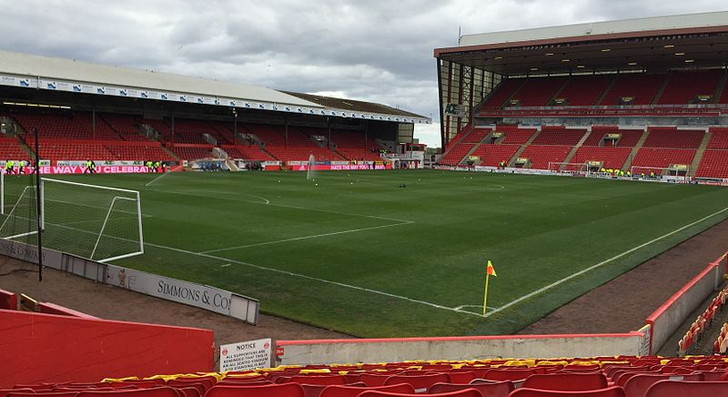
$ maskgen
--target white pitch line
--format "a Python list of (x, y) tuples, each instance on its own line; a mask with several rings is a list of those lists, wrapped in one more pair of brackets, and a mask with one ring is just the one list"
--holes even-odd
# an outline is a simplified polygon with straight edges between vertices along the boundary
[[(275, 207), (287, 208), (303, 210), (326, 213), (338, 215), (342, 215), (360, 217), (404, 223), (413, 222), (409, 220), (395, 218), (361, 214), (334, 211), (314, 208), (301, 207), (297, 206), (281, 204), (274, 204), (264, 197), (247, 194), (240, 194), (247, 196), (265, 200), (265, 203), (255, 202), (245, 200), (241, 200), (230, 197), (224, 197), (227, 200), (242, 202), (253, 204), (270, 206)], [(194, 194), (187, 192), (156, 190), (154, 191), (161, 193), (175, 194), (199, 197), (219, 198), (219, 196), (200, 194)]]
[(250, 267), (261, 270), (277, 273), (318, 282), (375, 294), (406, 301), (448, 311), (482, 317), (482, 315), (437, 304), (376, 290), (328, 280), (305, 275), (287, 271), (253, 264), (224, 257), (220, 257), (203, 253), (199, 253), (177, 248), (159, 245), (151, 243), (145, 242), (146, 245), (158, 248), (165, 249), (190, 255), (195, 255), (216, 260), (224, 261)]
[(290, 238), (259, 243), (238, 246), (204, 251), (199, 252), (205, 254), (216, 252), (230, 251), (240, 249), (256, 247), (281, 243), (311, 239), (336, 235), (352, 233), (385, 228), (410, 224), (414, 223), (413, 221), (409, 221), (406, 223), (401, 223), (377, 226), (340, 231), (320, 234)]
[[(150, 243), (145, 241), (143, 245), (183, 253), (189, 255), (194, 255), (220, 261), (227, 262), (220, 267), (228, 267), (233, 263), (261, 270), (314, 281), (346, 288), (361, 291), (423, 305), (443, 310), (482, 317), (482, 315), (467, 311), (436, 304), (431, 302), (424, 301), (376, 290), (328, 280), (268, 267), (263, 266), (237, 260), (230, 258), (216, 256), (203, 253), (199, 253), (177, 248)], [(88, 231), (64, 225), (55, 225), (64, 228), (89, 233), (93, 233)], [(117, 239), (127, 241), (135, 241), (129, 239), (118, 237), (113, 237)]]
[(412, 223), (413, 221), (402, 219), (388, 217), (384, 217), (372, 215), (368, 215), (352, 213), (341, 212), (321, 209), (302, 207), (290, 205), (279, 204), (275, 204), (271, 203), (270, 206), (303, 210), (313, 211), (332, 214), (338, 215), (342, 215), (362, 217), (366, 218), (384, 220), (397, 222), (404, 223)]
[(548, 290), (595, 269), (615, 260), (663, 239), (695, 225), (728, 210), (728, 207), (725, 208), (691, 223), (681, 227), (671, 232), (656, 238), (617, 255), (580, 271), (541, 288), (497, 308), (486, 314), (485, 317), (488, 317), (523, 301)]
[(147, 187), (159, 180), (163, 177), (171, 173), (171, 171), (170, 171), (163, 173), (149, 182), (144, 185), (146, 187)]

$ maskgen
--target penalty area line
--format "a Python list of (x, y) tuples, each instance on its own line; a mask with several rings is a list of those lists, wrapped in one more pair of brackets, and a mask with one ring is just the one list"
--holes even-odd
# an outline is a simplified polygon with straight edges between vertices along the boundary
[(166, 171), (168, 172), (163, 173), (157, 177), (145, 184), (144, 186), (147, 187), (156, 182), (165, 176), (171, 173), (171, 171)]
[(216, 252), (231, 251), (235, 250), (283, 243), (297, 241), (312, 239), (337, 235), (366, 231), (398, 226), (408, 225), (414, 223), (414, 221), (406, 221), (408, 222), (368, 227), (364, 228), (352, 229), (334, 232), (312, 235), (296, 237), (284, 239), (251, 244), (225, 248), (203, 251), (199, 252), (203, 254), (207, 254)]
[(612, 257), (559, 280), (512, 301), (491, 311), (484, 316), (487, 317), (506, 309), (523, 301), (555, 287), (577, 277), (622, 257), (632, 253), (654, 243), (673, 235), (713, 217), (722, 213), (728, 211), (728, 207), (722, 209), (668, 233), (637, 246)]

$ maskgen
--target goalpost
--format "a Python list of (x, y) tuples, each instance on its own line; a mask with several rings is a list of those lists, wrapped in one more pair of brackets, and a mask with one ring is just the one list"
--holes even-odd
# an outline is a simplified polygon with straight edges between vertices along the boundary
[(138, 191), (45, 178), (41, 178), (40, 191), (40, 214), (37, 213), (35, 186), (25, 186), (17, 196), (13, 206), (6, 214), (0, 226), (0, 238), (17, 240), (25, 236), (31, 236), (37, 233), (37, 217), (39, 217), (45, 247), (101, 262), (107, 262), (144, 254), (142, 219), (140, 197)]
[(589, 162), (580, 163), (558, 162), (549, 162), (548, 169), (550, 172), (557, 173), (573, 175), (578, 175), (585, 176), (589, 175), (590, 171)]
[(632, 166), (630, 169), (633, 178), (649, 180), (666, 180), (676, 182), (682, 182), (686, 183), (690, 181), (689, 175), (690, 171), (690, 167), (687, 165), (674, 164), (668, 167), (646, 166)]

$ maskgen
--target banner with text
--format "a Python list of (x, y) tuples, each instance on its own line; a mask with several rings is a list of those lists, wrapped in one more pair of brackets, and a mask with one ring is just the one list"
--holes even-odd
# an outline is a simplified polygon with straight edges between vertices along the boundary
[[(108, 265), (106, 283), (112, 285), (168, 300), (186, 304), (222, 314), (235, 317), (254, 324), (257, 320), (258, 310), (258, 301), (253, 299), (243, 297), (221, 289), (166, 277), (145, 272), (113, 265)], [(254, 307), (243, 310), (234, 310), (233, 304), (241, 299), (237, 298), (242, 298), (249, 307), (252, 302)], [(238, 313), (243, 314), (242, 318)]]

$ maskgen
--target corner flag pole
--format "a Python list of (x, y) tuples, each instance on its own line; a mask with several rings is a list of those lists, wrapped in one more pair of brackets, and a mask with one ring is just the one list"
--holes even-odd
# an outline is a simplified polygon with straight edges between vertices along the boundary
[(487, 301), (489, 281), (489, 276), (492, 275), (497, 277), (494, 267), (491, 261), (489, 259), (487, 262), (485, 282), (484, 295), (483, 312), (483, 316), (485, 316), (487, 308)]
[(487, 307), (487, 298), (488, 292), (489, 278), (489, 274), (486, 273), (485, 284), (484, 295), (483, 312), (483, 316), (485, 316)]

